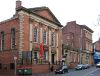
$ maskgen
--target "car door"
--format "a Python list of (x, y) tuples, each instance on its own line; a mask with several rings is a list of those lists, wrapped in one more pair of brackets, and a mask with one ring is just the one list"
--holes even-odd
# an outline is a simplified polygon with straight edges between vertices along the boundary
[(64, 72), (67, 72), (68, 71), (67, 66), (63, 66)]

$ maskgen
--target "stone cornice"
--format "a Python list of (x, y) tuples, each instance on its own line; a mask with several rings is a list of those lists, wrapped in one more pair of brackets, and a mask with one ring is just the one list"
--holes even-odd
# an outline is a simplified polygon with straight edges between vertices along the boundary
[(30, 14), (34, 15), (40, 18), (45, 20), (58, 26), (59, 27), (63, 27), (63, 25), (59, 24), (59, 21), (58, 23), (50, 20), (37, 14), (24, 7), (21, 7), (16, 10), (18, 12), (22, 11), (27, 13)]
[(58, 26), (45, 20), (36, 16), (31, 14), (30, 17), (32, 19), (33, 19), (38, 22), (46, 25), (55, 29), (58, 29)]
[(18, 14), (24, 14), (28, 16), (29, 16), (29, 13), (26, 12), (21, 10), (21, 11), (18, 12)]
[(31, 17), (30, 18), (30, 19), (38, 22), (46, 25), (51, 27), (55, 29), (59, 29), (58, 25), (55, 24), (44, 19), (42, 19), (42, 18), (37, 16), (33, 14), (30, 14), (24, 11), (19, 11), (18, 14), (24, 14)]

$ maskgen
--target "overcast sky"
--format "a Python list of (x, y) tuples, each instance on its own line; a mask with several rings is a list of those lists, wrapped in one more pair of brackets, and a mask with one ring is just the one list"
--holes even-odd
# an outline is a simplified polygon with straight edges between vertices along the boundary
[[(74, 21), (75, 19), (77, 23), (82, 25), (83, 24), (87, 25), (89, 27), (94, 31), (93, 36), (93, 42), (97, 41), (100, 36), (100, 26), (94, 26), (97, 25), (99, 17), (98, 15), (100, 15), (100, 0), (21, 0), (22, 2), (22, 6), (26, 7), (27, 8), (38, 7), (42, 6), (46, 6), (50, 8), (50, 9), (53, 13), (58, 19), (61, 23), (61, 24), (65, 26), (67, 22)], [(15, 12), (15, 6), (16, 6), (15, 4), (16, 0), (1, 0), (0, 3), (0, 22), (7, 19), (11, 18)]]

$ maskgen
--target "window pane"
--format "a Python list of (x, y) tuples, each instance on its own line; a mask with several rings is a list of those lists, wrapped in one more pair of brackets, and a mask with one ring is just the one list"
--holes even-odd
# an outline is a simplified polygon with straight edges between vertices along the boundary
[(2, 69), (2, 64), (0, 62), (0, 69)]
[(38, 53), (36, 52), (34, 52), (34, 58), (36, 62), (37, 65), (38, 62)]
[(44, 60), (46, 60), (46, 51), (44, 51)]
[(12, 39), (12, 48), (15, 48), (15, 29), (13, 29), (15, 28), (11, 29), (12, 37), (11, 41)]
[(32, 64), (32, 51), (24, 51), (23, 50), (22, 55), (23, 64)]
[(54, 32), (52, 32), (51, 37), (51, 45), (54, 46)]
[(38, 32), (36, 28), (34, 30), (34, 42), (37, 42)]
[(47, 40), (46, 37), (46, 31), (44, 31), (43, 36), (43, 41), (45, 45), (47, 41), (45, 40)]
[(37, 52), (34, 52), (34, 59), (35, 59), (39, 58), (37, 56)]
[(10, 63), (10, 69), (15, 69), (15, 64), (14, 63)]
[(4, 50), (4, 32), (1, 32), (1, 50)]

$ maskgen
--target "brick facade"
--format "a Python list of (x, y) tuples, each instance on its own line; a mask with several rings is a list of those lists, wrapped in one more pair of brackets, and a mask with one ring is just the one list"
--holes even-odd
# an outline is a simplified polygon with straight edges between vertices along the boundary
[(95, 47), (96, 50), (99, 51), (100, 51), (100, 39), (94, 43)]
[[(72, 51), (76, 49), (78, 51), (73, 51), (77, 54), (76, 55), (69, 58), (69, 59), (73, 58), (71, 59), (75, 58), (79, 60), (75, 62), (76, 61), (72, 61), (70, 62), (69, 60), (69, 63), (73, 64), (71, 63), (74, 62), (74, 65), (76, 63), (80, 63), (80, 49), (82, 49), (82, 50), (81, 54), (82, 52), (81, 56), (82, 60), (81, 58), (81, 63), (86, 64), (86, 63), (91, 64), (92, 64), (92, 61), (94, 60), (91, 60), (92, 58), (91, 54), (92, 56), (92, 35), (93, 31), (89, 28), (87, 26), (83, 25), (76, 24), (76, 21), (71, 21), (73, 22), (68, 22), (66, 26), (64, 28), (63, 26), (62, 32), (62, 36), (63, 44), (68, 45), (73, 49), (69, 49), (71, 50), (72, 50)], [(89, 54), (88, 59), (85, 58), (87, 58), (87, 54)], [(86, 33), (87, 32), (89, 33)]]
[[(21, 59), (21, 55), (22, 51), (33, 51), (32, 56), (32, 64), (34, 64), (33, 66), (35, 65), (34, 56), (36, 51), (37, 53), (37, 57), (39, 60), (39, 55), (40, 45), (42, 42), (43, 46), (43, 55), (45, 50), (46, 54), (46, 60), (44, 60), (51, 63), (49, 64), (53, 64), (61, 59), (61, 29), (62, 25), (59, 22), (55, 17), (53, 17), (54, 15), (50, 12), (52, 11), (48, 10), (50, 8), (44, 7), (40, 7), (40, 10), (41, 8), (43, 12), (40, 11), (40, 12), (41, 13), (37, 12), (35, 14), (29, 11), (31, 11), (31, 10), (21, 6), (20, 2), (17, 6), (16, 4), (16, 12), (15, 16), (12, 16), (14, 17), (10, 19), (2, 22), (0, 22), (0, 32), (4, 31), (4, 49), (2, 50), (0, 50), (0, 62), (2, 65), (2, 69), (1, 67), (0, 72), (4, 71), (8, 74), (11, 69), (8, 67), (10, 67), (10, 63), (14, 63), (14, 56), (17, 56), (17, 59), (18, 61), (20, 57)], [(12, 49), (12, 42), (11, 38), (12, 36), (11, 29), (14, 28), (15, 28), (15, 47), (16, 48)], [(38, 38), (36, 39), (38, 39), (36, 43), (34, 41), (34, 32), (33, 32), (36, 27), (38, 30), (38, 35), (37, 33)], [(47, 39), (46, 37), (47, 43), (45, 44), (43, 44), (43, 31), (46, 31), (47, 33), (46, 35)], [(54, 32), (54, 45), (52, 48), (51, 43), (52, 41), (51, 36), (52, 32)], [(1, 44), (1, 32), (0, 35), (0, 47), (1, 45), (0, 49), (2, 47)], [(12, 73), (14, 73), (14, 69), (13, 68)], [(40, 62), (38, 61), (36, 65)], [(54, 55), (53, 59), (52, 56), (52, 55)], [(44, 10), (42, 9), (46, 9), (46, 11)], [(54, 21), (58, 21), (58, 23), (56, 22)], [(43, 61), (44, 61), (43, 57), (42, 60)], [(38, 73), (38, 70), (37, 71)], [(34, 74), (34, 71), (33, 72)]]
[(98, 64), (96, 63), (100, 62), (100, 38), (95, 42), (93, 44), (93, 48), (94, 54), (93, 52), (94, 58), (94, 64)]

